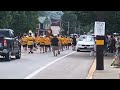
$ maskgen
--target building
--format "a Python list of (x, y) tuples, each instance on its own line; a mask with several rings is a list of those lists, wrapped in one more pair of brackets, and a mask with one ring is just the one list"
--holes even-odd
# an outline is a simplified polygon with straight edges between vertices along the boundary
[(53, 35), (56, 34), (60, 34), (61, 28), (60, 29), (61, 25), (61, 19), (51, 19), (51, 23), (52, 21), (51, 26), (52, 33)]
[(48, 17), (39, 17), (38, 19), (40, 23), (39, 22), (39, 26), (40, 30), (39, 28), (39, 34), (46, 35), (46, 32), (51, 29), (51, 19)]

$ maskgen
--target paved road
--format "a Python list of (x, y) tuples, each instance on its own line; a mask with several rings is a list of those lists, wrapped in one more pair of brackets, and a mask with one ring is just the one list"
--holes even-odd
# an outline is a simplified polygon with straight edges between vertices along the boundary
[[(50, 51), (49, 53), (41, 54), (37, 51), (33, 54), (22, 53), (22, 58), (17, 60), (16, 60), (13, 58), (10, 62), (6, 62), (2, 60), (4, 59), (0, 59), (0, 79), (22, 79), (27, 78), (42, 79), (46, 79), (50, 78), (55, 79), (81, 79), (81, 78), (85, 79), (88, 73), (89, 68), (93, 61), (93, 57), (91, 57), (89, 56), (89, 52), (74, 52), (71, 50), (67, 50), (63, 52), (57, 57), (54, 57), (52, 53)], [(31, 75), (32, 75), (32, 77), (28, 76)]]

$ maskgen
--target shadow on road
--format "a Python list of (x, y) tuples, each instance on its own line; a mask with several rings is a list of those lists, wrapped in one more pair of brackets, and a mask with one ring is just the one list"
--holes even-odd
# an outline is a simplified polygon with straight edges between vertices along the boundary
[(7, 61), (3, 58), (5, 57), (0, 57), (0, 62), (8, 62), (16, 60), (16, 58), (11, 58), (11, 60), (9, 61)]

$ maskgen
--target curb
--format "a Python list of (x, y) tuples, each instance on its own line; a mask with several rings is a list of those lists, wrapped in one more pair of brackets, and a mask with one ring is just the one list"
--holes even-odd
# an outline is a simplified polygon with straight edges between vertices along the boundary
[(93, 75), (95, 71), (96, 66), (95, 68), (96, 64), (96, 59), (95, 59), (92, 64), (88, 72), (88, 74), (86, 78), (87, 79), (93, 79)]

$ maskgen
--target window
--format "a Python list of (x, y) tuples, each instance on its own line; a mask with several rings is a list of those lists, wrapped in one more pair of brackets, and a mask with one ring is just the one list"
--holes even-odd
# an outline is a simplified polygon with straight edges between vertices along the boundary
[(91, 36), (81, 36), (79, 39), (79, 41), (86, 41), (87, 42), (94, 41), (94, 38)]
[(4, 30), (0, 30), (0, 36), (10, 37), (9, 31)]

